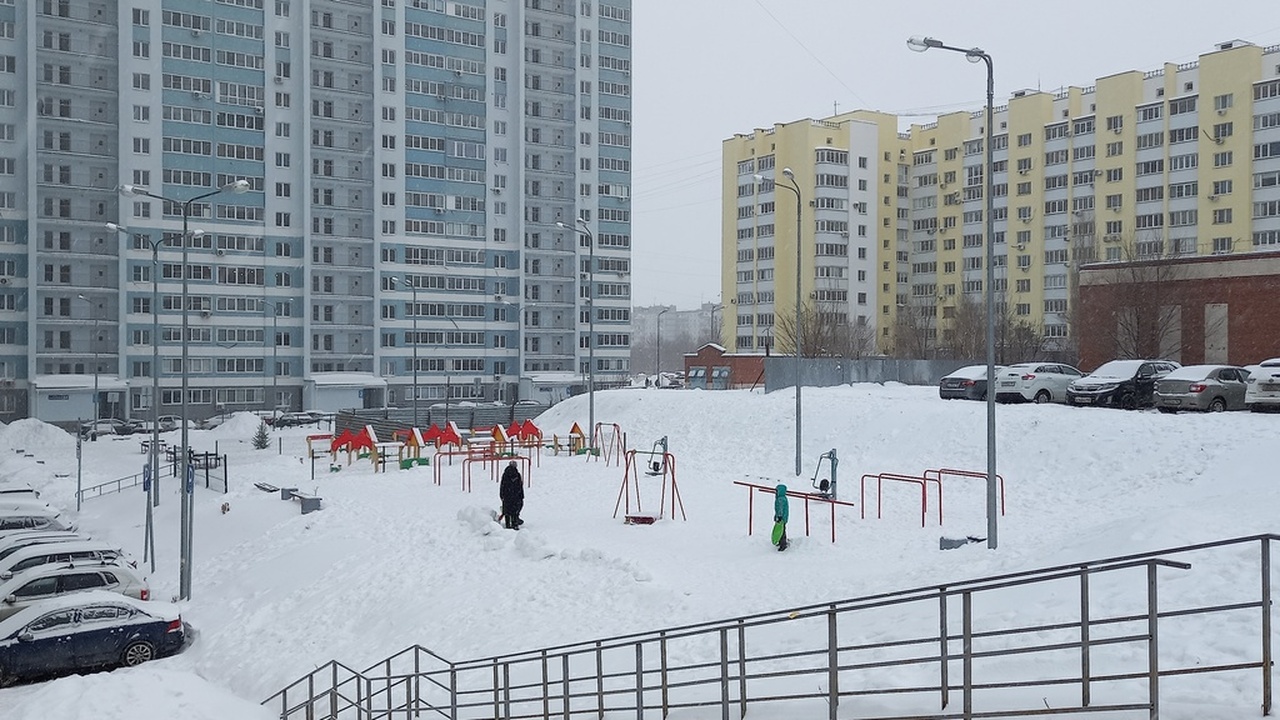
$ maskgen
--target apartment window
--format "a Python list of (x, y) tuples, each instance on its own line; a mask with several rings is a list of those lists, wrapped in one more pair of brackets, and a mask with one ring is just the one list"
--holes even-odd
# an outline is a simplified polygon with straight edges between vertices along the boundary
[(1023, 147), (1030, 146), (1032, 142), (1032, 133), (1026, 133), (1018, 135), (1017, 140), (1017, 147)]
[(1223, 208), (1213, 210), (1212, 220), (1213, 224), (1228, 224), (1232, 222), (1233, 218), (1233, 212), (1231, 208)]
[(1229, 94), (1218, 95), (1214, 97), (1214, 106), (1216, 111), (1225, 111), (1233, 106), (1233, 94), (1227, 93)]
[(1212, 239), (1213, 249), (1213, 254), (1226, 254), (1232, 252), (1233, 246), (1233, 237), (1217, 237)]
[(1233, 181), (1228, 179), (1229, 180), (1213, 181), (1213, 195), (1226, 195), (1232, 193), (1233, 185)]
[(1225, 151), (1221, 152), (1215, 153), (1213, 157), (1214, 167), (1230, 167), (1233, 163), (1233, 151)]

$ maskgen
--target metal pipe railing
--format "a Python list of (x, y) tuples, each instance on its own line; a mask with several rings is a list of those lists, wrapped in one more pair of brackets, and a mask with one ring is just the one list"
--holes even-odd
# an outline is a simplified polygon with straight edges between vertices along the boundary
[[(451, 664), (425, 648), (413, 646), (359, 674), (334, 662), (305, 677), (268, 699), (289, 720), (305, 708), (308, 720), (355, 709), (357, 719), (435, 713), (453, 720), (476, 717), (527, 718), (603, 718), (606, 712), (633, 712), (642, 720), (646, 711), (718, 706), (725, 720), (734, 706), (743, 718), (751, 704), (824, 699), (834, 720), (842, 697), (934, 695), (945, 712), (954, 690), (963, 694), (963, 710), (929, 717), (1007, 717), (1069, 712), (1147, 710), (1154, 718), (1159, 712), (1162, 677), (1262, 669), (1263, 714), (1271, 709), (1270, 542), (1280, 536), (1264, 534), (987, 577), (800, 607), (788, 612), (759, 613), (715, 622), (692, 624)], [(1164, 558), (1250, 543), (1260, 544), (1261, 599), (1160, 610), (1160, 568), (1190, 570), (1190, 564)], [(1161, 620), (1261, 609), (1260, 661), (1206, 663), (1192, 667), (1160, 666)], [(1042, 586), (1063, 582), (1076, 585), (1080, 605), (1075, 617), (992, 628), (979, 626), (974, 618), (975, 599), (1012, 588)], [(863, 622), (840, 623), (841, 614), (856, 617), (874, 612), (917, 612), (920, 607), (937, 618), (938, 635), (840, 642), (842, 627), (864, 628)], [(1145, 610), (1101, 617), (1090, 609), (1090, 595), (1097, 577), (1108, 573), (1130, 578), (1135, 570), (1145, 575)], [(1077, 685), (1079, 706), (998, 711), (975, 707), (979, 691), (1059, 687)], [(976, 665), (1041, 654), (1072, 670), (1065, 675), (983, 681), (976, 677)], [(827, 630), (822, 643), (781, 652), (763, 639), (752, 642), (755, 654), (748, 653), (748, 637), (780, 623), (821, 622)], [(1092, 657), (1097, 649), (1135, 646), (1144, 647), (1142, 668), (1097, 674)], [(1095, 705), (1092, 691), (1099, 683), (1145, 680), (1145, 699)], [(317, 677), (328, 681), (329, 714), (314, 715)], [(1095, 637), (1094, 628), (1137, 624), (1143, 630)], [(424, 687), (448, 697), (447, 709), (423, 701)], [(827, 686), (814, 693), (793, 678), (820, 676)], [(950, 622), (950, 602), (960, 601), (961, 627), (955, 631)], [(353, 699), (339, 690), (353, 683), (370, 689)], [(309, 700), (291, 705), (288, 694), (302, 690)], [(937, 678), (937, 683), (910, 679), (917, 670)], [(951, 681), (951, 664), (961, 664), (961, 683)], [(394, 670), (410, 652), (412, 668)], [(657, 667), (646, 667), (646, 656), (658, 659)], [(676, 658), (671, 654), (674, 643), (684, 651)], [(932, 645), (937, 652), (910, 652)], [(840, 676), (867, 675), (854, 682)], [(1121, 658), (1137, 658), (1126, 650)]]

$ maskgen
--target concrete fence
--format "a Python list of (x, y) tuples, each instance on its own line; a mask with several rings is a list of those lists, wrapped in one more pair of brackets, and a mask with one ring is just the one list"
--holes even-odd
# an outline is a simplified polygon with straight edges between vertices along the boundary
[[(911, 385), (936, 385), (942, 377), (963, 366), (986, 363), (983, 361), (971, 361), (948, 359), (919, 360), (877, 357), (856, 359), (842, 358), (801, 358), (801, 384), (805, 387), (825, 387), (861, 382), (882, 382), (893, 381)], [(796, 374), (794, 356), (773, 356), (765, 359), (765, 391), (769, 392), (780, 389), (794, 387)]]

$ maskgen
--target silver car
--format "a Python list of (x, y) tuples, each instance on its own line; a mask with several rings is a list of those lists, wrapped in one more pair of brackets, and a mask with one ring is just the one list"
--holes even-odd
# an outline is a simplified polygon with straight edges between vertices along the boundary
[(1245, 402), (1247, 371), (1239, 367), (1226, 365), (1192, 365), (1176, 369), (1157, 381), (1155, 392), (1155, 405), (1162, 413), (1175, 413), (1181, 410), (1211, 412), (1246, 409)]

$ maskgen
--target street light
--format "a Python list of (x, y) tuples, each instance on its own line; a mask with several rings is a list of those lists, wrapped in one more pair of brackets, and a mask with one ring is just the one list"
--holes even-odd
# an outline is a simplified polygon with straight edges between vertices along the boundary
[(196, 202), (226, 192), (242, 194), (250, 189), (249, 180), (239, 179), (211, 191), (180, 201), (168, 198), (137, 185), (122, 185), (119, 192), (128, 196), (143, 196), (175, 204), (180, 204), (182, 212), (182, 237), (181, 260), (182, 284), (181, 297), (182, 311), (181, 438), (180, 456), (181, 460), (181, 474), (180, 599), (191, 598), (193, 494), (194, 470), (190, 462), (188, 405), (189, 399), (189, 287), (188, 254), (191, 236), (188, 227), (191, 206)]
[(576, 233), (587, 238), (589, 250), (587, 304), (589, 309), (589, 335), (588, 339), (589, 357), (588, 380), (589, 423), (590, 448), (594, 455), (594, 446), (595, 432), (594, 397), (594, 375), (595, 371), (594, 354), (595, 343), (594, 330), (594, 319), (596, 315), (594, 305), (594, 237), (585, 219), (580, 217), (576, 219), (576, 226), (569, 226), (562, 222), (557, 221), (556, 225), (562, 229), (571, 229)]
[(656, 375), (655, 380), (655, 387), (660, 387), (661, 369), (660, 371), (661, 357), (661, 318), (665, 313), (669, 312), (671, 308), (665, 308), (658, 313), (656, 321), (657, 325), (657, 350), (655, 362)]
[(91, 343), (93, 347), (94, 361), (94, 382), (93, 399), (94, 421), (100, 419), (99, 395), (99, 351), (98, 347), (100, 340), (98, 326), (99, 319), (94, 311), (94, 306), (91, 300), (82, 294), (78, 294), (79, 299), (88, 303), (91, 315), (93, 315), (93, 334), (91, 338)]
[(272, 327), (272, 396), (271, 398), (273, 423), (275, 419), (278, 405), (278, 321), (281, 306), (290, 306), (290, 301), (286, 300), (282, 303), (263, 300), (263, 305), (271, 309), (273, 322)]
[[(417, 428), (419, 424), (418, 407), (419, 390), (418, 331), (418, 317), (417, 286), (407, 277), (402, 278), (393, 277), (389, 279), (394, 284), (399, 283), (403, 288), (407, 287), (412, 293), (412, 306), (413, 340), (412, 344), (413, 356), (412, 362), (413, 374), (413, 393), (412, 397), (413, 411), (413, 427)], [(446, 392), (446, 414), (445, 421), (448, 425), (448, 386)]]
[[(160, 237), (154, 240), (145, 240), (152, 252), (153, 265), (151, 269), (152, 289), (151, 305), (152, 323), (151, 343), (152, 347), (152, 361), (151, 366), (152, 386), (151, 409), (152, 436), (149, 451), (149, 466), (151, 482), (150, 495), (145, 501), (146, 510), (144, 544), (144, 560), (149, 558), (151, 572), (155, 572), (155, 544), (152, 507), (159, 505), (159, 401), (160, 397), (159, 376), (160, 371), (158, 349), (159, 341), (158, 306), (158, 249), (164, 238)], [(113, 223), (105, 223), (107, 228), (131, 238), (132, 232), (126, 227)]]
[[(796, 254), (795, 279), (795, 330), (794, 334), (795, 356), (795, 427), (796, 431), (795, 448), (795, 474), (800, 477), (802, 470), (801, 443), (802, 433), (802, 381), (801, 374), (802, 342), (802, 243), (801, 237), (802, 229), (802, 196), (792, 169), (787, 167), (782, 170), (783, 175), (790, 181), (790, 185), (775, 182), (775, 187), (781, 187), (795, 194), (796, 200), (796, 227), (795, 232)], [(755, 178), (758, 183), (764, 177), (756, 173)]]
[(986, 320), (987, 410), (987, 528), (989, 549), (997, 549), (997, 484), (996, 465), (994, 369), (995, 362), (994, 301), (995, 278), (994, 267), (993, 168), (993, 118), (994, 88), (993, 62), (991, 56), (980, 48), (964, 48), (949, 46), (934, 38), (916, 36), (906, 42), (912, 51), (923, 52), (935, 48), (962, 53), (971, 63), (984, 62), (987, 70), (986, 121), (985, 128), (986, 160), (984, 190), (985, 195), (986, 249), (985, 253), (986, 273)]

